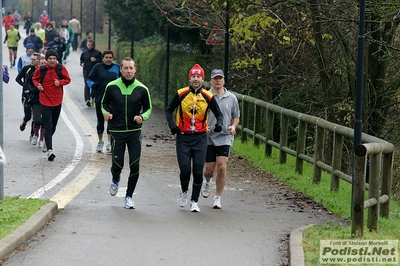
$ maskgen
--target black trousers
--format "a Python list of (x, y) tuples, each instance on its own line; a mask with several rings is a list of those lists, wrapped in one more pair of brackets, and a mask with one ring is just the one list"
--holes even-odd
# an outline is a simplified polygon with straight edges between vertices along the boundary
[[(176, 142), (176, 148), (178, 163), (180, 170), (180, 176), (181, 188), (183, 192), (187, 191), (189, 186), (191, 171), (193, 175), (193, 182), (191, 200), (192, 201), (198, 202), (198, 200), (203, 180), (203, 170), (206, 156), (207, 144), (207, 133), (197, 134), (183, 134), (177, 133)], [(193, 165), (193, 171), (191, 166), (191, 165)]]
[(87, 82), (87, 78), (88, 80), (89, 73), (87, 73), (83, 72), (84, 82), (84, 96), (85, 104), (89, 99), (90, 101), (91, 95), (91, 90), (88, 85)]
[(72, 42), (72, 45), (73, 51), (76, 51), (78, 47), (78, 36), (79, 38), (81, 34), (79, 33), (74, 33), (74, 38)]
[(61, 111), (61, 105), (62, 107), (61, 103), (60, 105), (52, 107), (45, 106), (41, 105), (41, 111), (43, 123), (46, 130), (45, 131), (45, 141), (47, 148), (47, 150), (52, 149), (53, 149), (52, 144), (52, 137), (56, 130), (56, 128)]
[(110, 132), (111, 136), (112, 154), (112, 164), (111, 169), (112, 177), (114, 181), (119, 181), (121, 172), (123, 168), (124, 162), (124, 156), (126, 148), (128, 148), (129, 160), (130, 173), (129, 174), (127, 187), (126, 196), (132, 197), (139, 177), (139, 164), (141, 152), (141, 130), (130, 132)]
[[(101, 103), (98, 103), (96, 100), (95, 105), (97, 120), (97, 124), (96, 128), (97, 130), (97, 134), (103, 134), (104, 132), (105, 127), (104, 124), (105, 122), (103, 114), (101, 110)], [(107, 134), (110, 134), (109, 131), (108, 121), (107, 123)]]

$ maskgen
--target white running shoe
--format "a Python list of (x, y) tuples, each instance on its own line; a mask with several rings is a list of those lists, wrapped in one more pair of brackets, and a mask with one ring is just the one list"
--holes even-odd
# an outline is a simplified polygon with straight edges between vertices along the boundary
[(103, 141), (99, 141), (96, 147), (96, 152), (100, 153), (101, 152), (103, 151), (104, 142)]
[(193, 212), (200, 212), (200, 208), (198, 207), (198, 203), (193, 201), (191, 201), (190, 206), (190, 211)]
[(38, 141), (38, 136), (35, 135), (35, 137), (34, 135), (31, 141), (31, 144), (35, 146), (37, 145)]
[(46, 143), (47, 142), (43, 141), (42, 152), (47, 152), (47, 148)]
[(220, 209), (222, 208), (221, 203), (221, 197), (219, 196), (214, 196), (213, 209)]
[(39, 141), (38, 148), (42, 148), (44, 144), (44, 141)]
[(106, 147), (106, 152), (108, 153), (112, 153), (111, 143), (110, 145), (109, 143)]
[(125, 197), (124, 204), (124, 208), (129, 209), (134, 209), (134, 202), (131, 197)]
[(110, 188), (109, 187), (109, 192), (111, 196), (115, 196), (117, 194), (119, 186), (119, 181), (118, 183), (114, 183), (114, 181), (111, 181)]
[(177, 200), (178, 206), (182, 207), (186, 206), (187, 202), (187, 192), (183, 192), (181, 191), (178, 196)]
[(205, 180), (203, 183), (201, 191), (201, 195), (205, 198), (208, 198), (210, 194), (211, 180), (208, 182)]
[(54, 154), (52, 149), (49, 149), (47, 152), (47, 156), (49, 161), (53, 161), (56, 156)]

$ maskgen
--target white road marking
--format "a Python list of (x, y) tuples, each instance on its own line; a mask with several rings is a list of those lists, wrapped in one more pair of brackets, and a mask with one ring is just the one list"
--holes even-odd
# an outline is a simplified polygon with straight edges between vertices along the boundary
[[(94, 149), (97, 143), (97, 133), (77, 107), (73, 102), (66, 92), (64, 94), (64, 104), (73, 115), (78, 123), (82, 129), (89, 140), (93, 149), (91, 157), (88, 164), (84, 168), (75, 178), (51, 198), (49, 200), (57, 202), (60, 209), (64, 208), (69, 203), (98, 175), (106, 161), (107, 160), (99, 160), (100, 155), (101, 156), (107, 157), (107, 155), (100, 153), (96, 153)], [(82, 139), (63, 111), (62, 113), (62, 117), (73, 134), (76, 141), (76, 149), (74, 157), (70, 164), (55, 178), (30, 196), (33, 198), (37, 198), (43, 195), (47, 191), (59, 183), (68, 176), (80, 161), (82, 159), (83, 147), (83, 141)]]
[(79, 134), (75, 128), (72, 124), (63, 110), (61, 110), (61, 116), (64, 121), (72, 133), (74, 137), (76, 143), (76, 147), (73, 159), (72, 160), (65, 169), (46, 185), (40, 188), (29, 196), (27, 197), (30, 198), (38, 198), (51, 189), (63, 180), (71, 173), (81, 160), (82, 158), (83, 149), (84, 145), (83, 146), (83, 141)]

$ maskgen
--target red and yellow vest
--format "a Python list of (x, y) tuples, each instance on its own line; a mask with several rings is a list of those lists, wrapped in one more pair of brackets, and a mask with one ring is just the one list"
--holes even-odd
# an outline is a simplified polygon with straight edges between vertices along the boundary
[(180, 101), (176, 114), (176, 124), (179, 128), (181, 133), (188, 134), (204, 133), (208, 132), (208, 125), (207, 121), (210, 110), (209, 103), (213, 97), (212, 93), (202, 88), (195, 93), (188, 87), (184, 87), (186, 88), (179, 89), (177, 93)]

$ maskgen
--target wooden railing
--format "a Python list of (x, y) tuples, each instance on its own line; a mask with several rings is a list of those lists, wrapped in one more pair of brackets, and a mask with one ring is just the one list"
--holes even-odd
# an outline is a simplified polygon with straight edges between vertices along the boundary
[[(388, 142), (366, 134), (362, 134), (362, 145), (357, 146), (354, 153), (355, 157), (351, 175), (342, 171), (342, 156), (345, 152), (343, 148), (345, 140), (353, 143), (354, 133), (353, 129), (333, 123), (317, 117), (286, 109), (276, 105), (251, 97), (233, 92), (241, 105), (241, 120), (238, 128), (241, 140), (246, 141), (251, 137), (255, 146), (265, 145), (265, 156), (269, 157), (272, 153), (272, 148), (279, 149), (279, 163), (286, 164), (287, 155), (293, 155), (296, 159), (295, 171), (302, 174), (304, 161), (313, 164), (313, 183), (319, 183), (321, 179), (321, 174), (323, 170), (331, 174), (331, 191), (338, 191), (340, 179), (352, 184), (352, 236), (363, 236), (364, 218), (364, 209), (368, 208), (368, 229), (378, 231), (378, 211), (381, 217), (389, 218), (390, 198), (392, 178), (394, 145)], [(328, 132), (333, 135), (331, 161), (331, 166), (323, 161), (324, 155), (325, 136)], [(292, 121), (296, 122), (297, 138), (295, 148), (288, 147), (289, 126)], [(314, 150), (312, 155), (306, 153), (306, 138), (313, 134)], [(274, 141), (274, 130), (275, 119), (279, 119), (279, 141)], [(369, 157), (369, 184), (365, 182), (368, 155)], [(368, 200), (364, 201), (365, 190), (369, 190)], [(310, 132), (309, 128), (313, 128), (314, 132)]]

